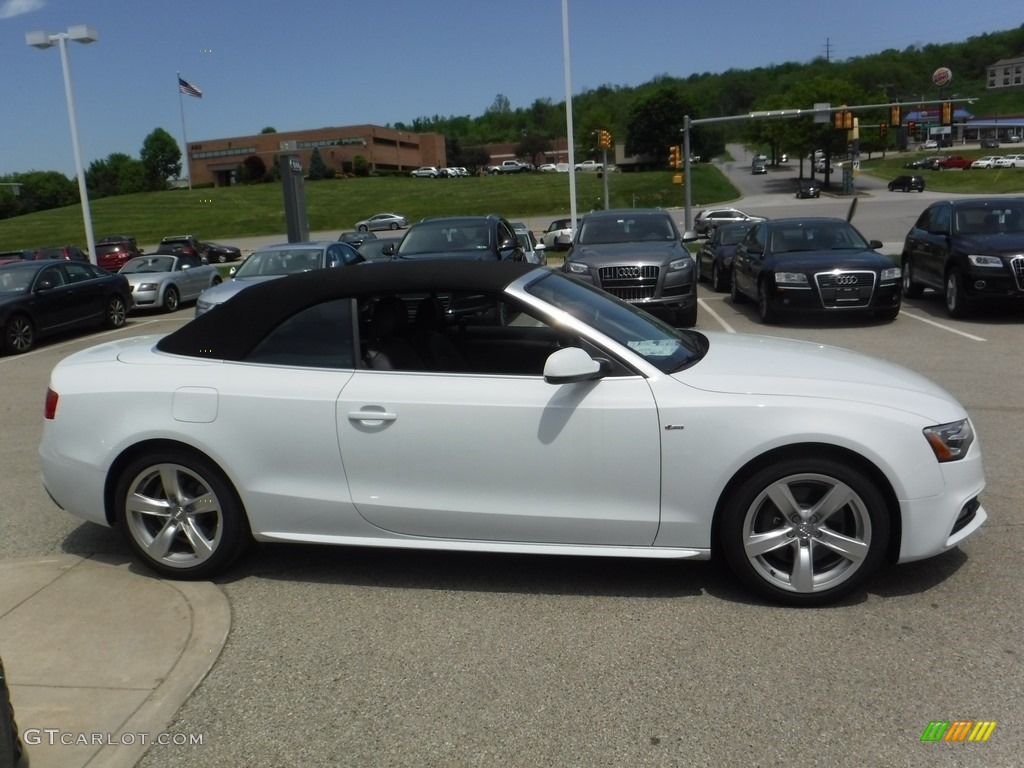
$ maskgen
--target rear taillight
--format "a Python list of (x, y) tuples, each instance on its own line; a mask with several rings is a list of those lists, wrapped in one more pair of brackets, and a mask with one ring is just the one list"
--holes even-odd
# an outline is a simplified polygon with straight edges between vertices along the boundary
[(44, 415), (46, 420), (54, 420), (59, 397), (56, 392), (48, 388), (46, 396)]

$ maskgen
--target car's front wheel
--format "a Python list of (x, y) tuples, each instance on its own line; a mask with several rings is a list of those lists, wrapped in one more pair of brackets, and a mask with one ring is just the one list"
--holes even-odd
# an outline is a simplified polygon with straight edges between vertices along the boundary
[(703, 268), (703, 260), (702, 255), (698, 253), (695, 258), (696, 275), (698, 282), (705, 282), (706, 279)]
[(109, 298), (106, 305), (104, 319), (107, 326), (111, 328), (119, 328), (125, 325), (127, 317), (127, 305), (124, 299), (118, 295), (114, 295)]
[(396, 222), (391, 222), (389, 226), (390, 230), (396, 230), (400, 227), (399, 226)]
[(834, 601), (860, 587), (882, 561), (889, 540), (890, 520), (886, 501), (874, 482), (849, 462), (807, 455), (774, 462), (745, 480), (726, 501), (719, 520), (718, 532), (722, 553), (737, 576), (756, 591), (776, 601), (793, 605), (816, 605)]
[(758, 287), (757, 300), (758, 314), (762, 323), (769, 324), (776, 322), (778, 319), (778, 311), (771, 302), (767, 280), (762, 279), (759, 283)]
[(4, 328), (4, 345), (7, 351), (13, 354), (19, 354), (31, 350), (36, 340), (35, 328), (31, 320), (26, 315), (13, 315), (7, 322)]
[(130, 463), (120, 474), (115, 492), (115, 512), (118, 523), (132, 548), (149, 567), (164, 576), (183, 579), (206, 579), (223, 570), (244, 550), (251, 536), (245, 515), (233, 489), (218, 468), (206, 459), (189, 451), (167, 448), (146, 455)]
[(968, 314), (968, 301), (964, 288), (962, 276), (958, 270), (952, 268), (946, 276), (945, 289), (945, 302), (947, 313), (951, 318), (962, 318)]
[(747, 302), (747, 297), (741, 292), (738, 286), (735, 269), (734, 270), (731, 278), (730, 287), (730, 297), (733, 304), (739, 304)]
[(165, 292), (162, 306), (165, 312), (174, 312), (180, 307), (180, 295), (174, 286), (169, 286)]
[(364, 232), (364, 233), (368, 231), (368, 226), (366, 225), (361, 225), (356, 229), (360, 232)]
[(723, 292), (727, 290), (728, 286), (728, 279), (725, 271), (719, 262), (714, 262), (712, 268), (712, 287), (715, 292)]

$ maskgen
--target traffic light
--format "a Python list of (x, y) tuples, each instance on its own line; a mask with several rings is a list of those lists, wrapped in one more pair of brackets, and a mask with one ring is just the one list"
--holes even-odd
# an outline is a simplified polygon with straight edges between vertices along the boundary
[(898, 127), (901, 123), (901, 108), (899, 104), (890, 106), (889, 126)]
[(946, 126), (952, 125), (952, 119), (953, 111), (951, 102), (946, 101), (941, 104), (941, 125)]
[(837, 130), (853, 130), (853, 113), (847, 110), (845, 104), (842, 104), (840, 109), (834, 113), (834, 128)]
[(883, 122), (879, 126), (879, 134), (881, 139), (886, 139), (888, 132), (888, 124)]
[(674, 145), (669, 148), (669, 166), (674, 169), (680, 168), (682, 164), (681, 159), (681, 149), (679, 145)]
[(907, 123), (907, 130), (908, 136), (916, 136), (916, 122), (913, 120), (909, 120)]
[(605, 130), (601, 129), (598, 133), (599, 141), (599, 147), (606, 149), (611, 148), (612, 144), (611, 136), (609, 132)]

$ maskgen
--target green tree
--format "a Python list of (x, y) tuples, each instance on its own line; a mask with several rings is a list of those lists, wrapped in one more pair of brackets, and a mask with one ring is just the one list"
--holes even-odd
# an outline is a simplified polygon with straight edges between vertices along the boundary
[(553, 143), (549, 137), (538, 132), (528, 131), (523, 136), (521, 141), (515, 150), (517, 156), (529, 158), (531, 163), (537, 165), (538, 157), (543, 154), (549, 152), (553, 149)]
[(262, 183), (267, 172), (267, 168), (265, 163), (258, 155), (250, 155), (241, 163), (238, 170), (236, 170), (236, 178), (240, 184), (251, 184)]
[(327, 165), (318, 149), (314, 148), (311, 154), (308, 175), (310, 180), (330, 179), (334, 177), (334, 173)]
[(277, 129), (271, 126), (265, 126), (260, 132), (260, 134), (272, 134), (277, 133)]
[(368, 159), (363, 155), (355, 155), (352, 161), (353, 173), (359, 177), (366, 177), (370, 175), (371, 169), (371, 165)]
[(146, 191), (148, 187), (146, 170), (141, 161), (122, 153), (113, 153), (104, 159), (93, 161), (85, 173), (86, 182), (90, 197), (97, 198)]
[(181, 152), (175, 139), (165, 130), (161, 128), (156, 128), (145, 138), (140, 155), (146, 174), (150, 189), (155, 190), (164, 189), (169, 178), (180, 178), (181, 166)]

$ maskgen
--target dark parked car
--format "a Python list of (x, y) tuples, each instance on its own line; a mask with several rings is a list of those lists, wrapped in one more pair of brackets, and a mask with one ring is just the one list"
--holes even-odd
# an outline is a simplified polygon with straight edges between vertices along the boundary
[(998, 140), (993, 138), (986, 138), (981, 140), (980, 144), (981, 148), (998, 148), (1000, 145)]
[(55, 245), (42, 247), (36, 251), (33, 258), (37, 260), (61, 259), (74, 261), (89, 262), (88, 254), (82, 249), (74, 245)]
[(941, 156), (926, 156), (908, 162), (904, 164), (904, 167), (910, 169), (934, 169), (936, 165), (941, 158)]
[(906, 192), (914, 191), (923, 192), (925, 188), (925, 181), (923, 177), (914, 175), (900, 175), (888, 183), (888, 191), (900, 190)]
[(31, 260), (35, 258), (36, 249), (24, 249), (2, 252), (0, 252), (0, 263), (19, 262), (25, 260)]
[(203, 255), (203, 249), (202, 245), (198, 239), (191, 235), (182, 235), (180, 236), (169, 236), (162, 239), (157, 249), (157, 254), (162, 254), (187, 255), (202, 259)]
[(231, 261), (235, 261), (241, 259), (241, 253), (240, 249), (236, 247), (213, 242), (201, 242), (202, 253), (201, 260), (207, 263), (225, 263)]
[(365, 242), (372, 240), (377, 239), (377, 235), (371, 231), (366, 231), (358, 230), (356, 231), (349, 231), (343, 232), (338, 236), (338, 241), (347, 243), (357, 248)]
[(903, 286), (905, 295), (912, 298), (920, 296), (926, 287), (943, 292), (947, 313), (952, 317), (962, 317), (970, 313), (972, 306), (984, 300), (1024, 300), (1024, 198), (974, 198), (934, 203), (923, 212), (906, 237), (903, 253)]
[(136, 248), (130, 240), (111, 241), (97, 243), (96, 250), (97, 264), (108, 271), (117, 272), (131, 259), (142, 255), (140, 251)]
[(98, 324), (114, 328), (124, 325), (131, 298), (127, 279), (122, 275), (110, 273), (92, 264), (65, 260), (45, 260), (0, 265), (0, 326), (3, 330), (2, 349), (9, 353), (28, 352), (40, 337), (53, 333)]
[(815, 180), (809, 179), (803, 179), (798, 182), (798, 186), (795, 195), (796, 199), (816, 198), (820, 197), (821, 188), (819, 183)]
[(391, 261), (395, 249), (400, 241), (401, 237), (386, 237), (380, 238), (375, 236), (371, 239), (367, 239), (356, 248), (366, 261), (372, 262)]
[(512, 225), (506, 220), (496, 215), (478, 216), (444, 217), (425, 219), (411, 226), (394, 251), (394, 258), (398, 260), (421, 260), (444, 259), (516, 261), (523, 261), (525, 256)]
[(710, 237), (704, 243), (696, 255), (698, 280), (710, 279), (714, 291), (723, 292), (729, 290), (733, 258), (738, 244), (753, 225), (753, 222), (737, 222), (716, 227)]
[(614, 295), (647, 310), (667, 314), (671, 322), (680, 327), (694, 326), (697, 318), (697, 284), (695, 264), (683, 243), (698, 240), (696, 232), (680, 233), (668, 212), (658, 209), (596, 210), (585, 215), (563, 264), (562, 271), (588, 281)]
[(20, 733), (16, 723), (15, 716), (6, 679), (2, 660), (0, 660), (0, 768), (28, 768), (28, 758), (20, 738)]
[(882, 245), (878, 240), (867, 241), (852, 225), (841, 219), (831, 218), (795, 218), (770, 220), (755, 224), (739, 244), (733, 261), (732, 298), (737, 303), (750, 299), (756, 301), (760, 318), (765, 323), (775, 322), (785, 312), (833, 313), (869, 313), (887, 320), (896, 319), (901, 304), (900, 269), (887, 257), (874, 251)]

